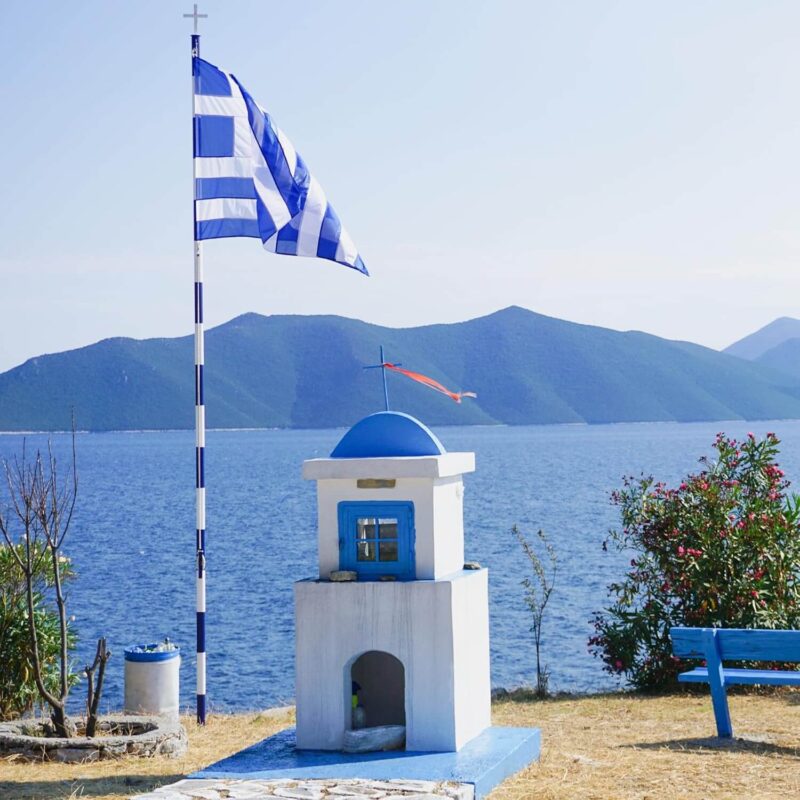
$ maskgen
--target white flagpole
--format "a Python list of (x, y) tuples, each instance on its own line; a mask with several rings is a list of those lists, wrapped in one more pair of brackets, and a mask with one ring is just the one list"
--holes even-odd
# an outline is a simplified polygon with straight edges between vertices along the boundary
[[(206, 613), (205, 490), (204, 458), (205, 444), (205, 416), (203, 371), (204, 367), (203, 285), (202, 243), (197, 238), (197, 228), (195, 195), (196, 177), (195, 148), (193, 148), (193, 177), (194, 265), (194, 352), (196, 460), (196, 711), (198, 724), (204, 725), (206, 720)], [(199, 35), (197, 31), (197, 19), (208, 16), (199, 14), (195, 3), (193, 13), (183, 15), (194, 19), (194, 33), (191, 38), (192, 58), (199, 57)], [(195, 81), (193, 61), (192, 68), (192, 104), (193, 142), (196, 135), (194, 119)]]

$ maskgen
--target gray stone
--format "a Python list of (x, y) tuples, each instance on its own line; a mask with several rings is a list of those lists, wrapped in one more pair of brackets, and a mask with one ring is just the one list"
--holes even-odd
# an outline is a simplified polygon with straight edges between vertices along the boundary
[(321, 800), (323, 797), (323, 789), (312, 785), (311, 782), (304, 785), (300, 785), (291, 788), (287, 787), (280, 787), (275, 789), (273, 793), (275, 797), (291, 798), (294, 800)]
[(29, 735), (44, 732), (42, 723), (33, 723), (29, 720), (5, 723), (0, 730), (0, 756), (14, 753), (25, 759), (33, 761), (49, 760), (67, 762), (93, 761), (106, 758), (116, 758), (127, 753), (141, 757), (148, 757), (160, 752), (160, 745), (171, 742), (163, 752), (166, 757), (176, 757), (185, 753), (188, 740), (185, 731), (178, 721), (146, 716), (111, 715), (102, 719), (101, 730), (122, 732), (122, 734), (92, 737), (78, 736), (70, 738), (58, 738), (39, 735)]
[(328, 794), (337, 797), (352, 797), (357, 796), (361, 798), (382, 798), (386, 796), (386, 791), (376, 789), (361, 783), (350, 782), (334, 786), (328, 789)]
[(405, 726), (397, 725), (385, 725), (345, 731), (343, 739), (343, 752), (358, 753), (399, 749), (403, 747), (405, 742)]
[(379, 781), (361, 779), (341, 780), (296, 780), (283, 779), (261, 780), (205, 779), (185, 779), (169, 786), (162, 787), (144, 795), (135, 796), (135, 800), (236, 800), (268, 800), (272, 798), (284, 798), (291, 800), (375, 800), (381, 798), (403, 800), (474, 800), (474, 787), (468, 784), (408, 780)]
[(442, 800), (443, 795), (439, 793), (426, 793), (422, 794), (419, 793), (415, 794), (402, 794), (403, 800)]
[(330, 572), (329, 577), (332, 582), (350, 582), (357, 581), (358, 576), (355, 571), (343, 570), (335, 570)]
[(398, 790), (408, 792), (424, 793), (429, 794), (437, 790), (439, 785), (436, 781), (414, 780), (405, 780), (396, 779), (388, 781), (389, 786), (394, 790)]
[(474, 786), (473, 784), (466, 784), (448, 783), (443, 786), (442, 789), (448, 798), (452, 798), (452, 800), (474, 800), (475, 795)]
[(141, 795), (131, 796), (131, 800), (189, 800), (190, 796), (176, 791), (172, 791), (166, 787), (153, 792)]
[(224, 787), (226, 794), (227, 800), (262, 800), (266, 797), (270, 797), (274, 796), (273, 790), (268, 790), (262, 787), (252, 785), (242, 784), (240, 785), (227, 785)]

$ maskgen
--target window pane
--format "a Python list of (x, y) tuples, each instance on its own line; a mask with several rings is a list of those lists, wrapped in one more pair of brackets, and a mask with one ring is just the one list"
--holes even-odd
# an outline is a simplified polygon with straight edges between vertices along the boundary
[(398, 545), (397, 541), (381, 541), (379, 544), (379, 560), (382, 562), (396, 562), (398, 559)]
[(359, 562), (372, 561), (376, 561), (376, 546), (374, 542), (366, 541), (359, 541), (357, 544), (357, 559)]
[(379, 534), (381, 539), (398, 539), (398, 522), (397, 518), (382, 518), (378, 520), (379, 526)]
[(359, 518), (357, 521), (357, 539), (372, 539), (376, 538), (376, 518)]

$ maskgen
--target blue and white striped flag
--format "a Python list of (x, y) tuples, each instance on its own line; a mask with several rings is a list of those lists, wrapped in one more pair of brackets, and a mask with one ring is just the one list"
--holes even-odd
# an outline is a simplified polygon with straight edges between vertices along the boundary
[(260, 238), (267, 250), (281, 254), (329, 259), (368, 274), (366, 267), (322, 189), (286, 136), (232, 75), (195, 56), (193, 60), (194, 91), (195, 225), (195, 240), (231, 237)]

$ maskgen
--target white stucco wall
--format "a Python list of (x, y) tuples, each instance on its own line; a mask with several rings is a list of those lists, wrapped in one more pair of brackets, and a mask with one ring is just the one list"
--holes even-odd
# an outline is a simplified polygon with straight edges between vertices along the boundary
[(301, 471), (305, 480), (317, 480), (331, 478), (388, 478), (419, 477), (442, 478), (473, 472), (475, 468), (475, 458), (473, 452), (451, 452), (436, 456), (404, 456), (361, 458), (322, 458), (305, 460)]
[(324, 579), (328, 577), (331, 571), (339, 569), (339, 547), (338, 504), (343, 501), (411, 501), (414, 505), (415, 530), (416, 578), (432, 578), (436, 575), (435, 564), (433, 526), (433, 478), (399, 478), (394, 489), (358, 489), (356, 479), (331, 479), (319, 480), (317, 487), (318, 523), (319, 576)]
[(432, 504), (433, 522), (430, 534), (434, 553), (432, 574), (421, 575), (418, 567), (418, 577), (431, 577), (440, 578), (462, 570), (464, 563), (464, 546), (463, 501), (464, 488), (461, 476), (435, 479), (433, 485), (433, 500)]
[(488, 570), (483, 569), (472, 573), (475, 577), (471, 580), (455, 580), (452, 584), (454, 680), (454, 704), (456, 716), (456, 750), (460, 748), (491, 725), (491, 690), (489, 634), (488, 585)]
[(489, 725), (487, 709), (490, 701), (487, 572), (483, 570), (462, 572), (445, 580), (430, 581), (337, 583), (306, 581), (295, 583), (297, 744), (300, 749), (341, 749), (343, 732), (350, 722), (350, 668), (355, 658), (372, 649), (393, 654), (405, 667), (405, 704), (408, 750), (450, 751), (458, 749)]
[[(449, 453), (444, 455), (412, 458), (318, 459), (306, 461), (303, 466), (303, 477), (317, 480), (319, 574), (323, 580), (334, 570), (339, 569), (338, 504), (343, 501), (410, 501), (414, 504), (415, 524), (415, 574), (418, 579), (436, 579), (461, 570), (464, 562), (463, 521), (463, 490), (462, 473), (474, 471), (474, 453)], [(396, 482), (395, 488), (361, 489), (356, 485), (359, 478), (393, 478)]]

